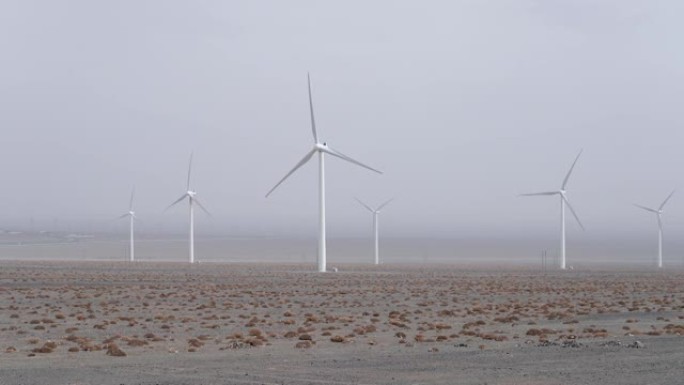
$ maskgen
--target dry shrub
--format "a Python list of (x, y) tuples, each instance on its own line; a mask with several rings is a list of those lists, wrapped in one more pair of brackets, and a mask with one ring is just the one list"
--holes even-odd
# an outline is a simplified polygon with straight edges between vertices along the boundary
[(330, 338), (331, 342), (341, 343), (346, 341), (346, 340), (343, 336), (337, 335)]
[(289, 331), (284, 334), (284, 338), (293, 338), (297, 336), (298, 334), (297, 332), (293, 331)]
[(312, 345), (313, 344), (309, 341), (299, 341), (295, 346), (295, 348), (300, 349), (306, 349), (311, 347)]
[(122, 357), (126, 356), (126, 353), (118, 347), (118, 345), (114, 343), (111, 343), (107, 345), (107, 349), (106, 354), (107, 355), (115, 357)]
[(312, 340), (312, 337), (308, 334), (303, 334), (299, 336), (299, 340), (308, 341)]
[(505, 317), (500, 317), (494, 318), (495, 323), (496, 322), (510, 324), (508, 323), (513, 323), (519, 321), (519, 317), (518, 317), (514, 315), (510, 315)]
[(481, 338), (485, 340), (493, 340), (499, 342), (505, 341), (509, 339), (504, 335), (500, 335), (492, 333), (484, 333), (480, 335), (480, 339)]
[(8, 353), (13, 353), (17, 351), (17, 349), (15, 347), (11, 346), (7, 348), (6, 348), (5, 352)]
[(71, 353), (78, 352), (81, 350), (78, 347), (74, 346), (68, 349), (68, 352), (73, 352)]
[(43, 354), (51, 353), (54, 351), (57, 346), (56, 342), (48, 341), (41, 347), (32, 349), (33, 354), (34, 353), (45, 353)]
[(263, 333), (260, 329), (253, 328), (255, 329), (249, 329), (249, 335), (253, 337), (261, 337)]
[(544, 334), (541, 329), (531, 328), (526, 333), (526, 335), (531, 336), (538, 336)]
[(193, 338), (188, 340), (188, 344), (193, 348), (198, 348), (204, 346), (204, 342), (200, 341), (199, 339)]

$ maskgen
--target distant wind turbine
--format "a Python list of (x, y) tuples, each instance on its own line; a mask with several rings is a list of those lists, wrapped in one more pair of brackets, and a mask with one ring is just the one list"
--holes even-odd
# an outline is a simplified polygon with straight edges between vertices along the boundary
[(374, 239), (375, 255), (374, 264), (379, 266), (379, 215), (382, 209), (395, 199), (392, 198), (374, 209), (359, 199), (355, 198), (360, 204), (373, 214), (373, 225)]
[(656, 214), (659, 229), (658, 232), (658, 250), (657, 267), (662, 269), (663, 265), (662, 251), (663, 233), (663, 228), (662, 221), (661, 217), (663, 212), (663, 208), (673, 195), (675, 191), (673, 190), (657, 209), (654, 209), (647, 207), (641, 205), (635, 204), (635, 206), (642, 209)]
[(561, 255), (560, 266), (561, 270), (566, 268), (566, 247), (565, 214), (565, 205), (567, 205), (580, 227), (584, 230), (584, 227), (568, 199), (566, 193), (566, 186), (576, 164), (583, 150), (580, 150), (565, 178), (560, 189), (556, 191), (526, 194), (521, 194), (521, 196), (548, 196), (559, 195), (560, 197), (561, 210), (560, 251)]
[(130, 199), (129, 206), (129, 211), (118, 218), (118, 219), (122, 219), (128, 217), (130, 222), (129, 227), (130, 225), (130, 244), (129, 246), (130, 250), (129, 254), (131, 254), (129, 258), (131, 262), (135, 260), (134, 255), (134, 223), (137, 218), (133, 209), (133, 203), (135, 188), (133, 188)]
[(267, 197), (275, 190), (291, 175), (310, 160), (316, 154), (318, 154), (319, 162), (319, 208), (320, 212), (319, 235), (318, 272), (326, 272), (326, 239), (325, 194), (325, 176), (324, 155), (328, 154), (372, 171), (382, 174), (382, 172), (366, 165), (330, 147), (325, 142), (321, 143), (318, 137), (315, 123), (313, 105), (312, 100), (310, 76), (307, 74), (309, 100), (311, 125), (314, 142), (313, 149), (308, 152), (266, 195)]
[(189, 202), (189, 262), (194, 264), (194, 204), (197, 204), (207, 215), (212, 216), (199, 201), (196, 196), (198, 194), (190, 188), (192, 163), (193, 155), (191, 154), (188, 168), (187, 189), (185, 193), (165, 209), (167, 210), (187, 198)]

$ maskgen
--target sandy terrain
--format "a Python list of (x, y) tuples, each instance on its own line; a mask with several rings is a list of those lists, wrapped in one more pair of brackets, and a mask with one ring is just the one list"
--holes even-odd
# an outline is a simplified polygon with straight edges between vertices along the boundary
[(291, 265), (270, 266), (225, 264), (117, 263), (4, 262), (0, 274), (0, 384), (421, 384), (684, 384), (684, 271), (575, 271), (546, 273), (520, 268), (501, 270), (468, 267), (342, 266), (339, 273), (317, 274), (309, 266)]

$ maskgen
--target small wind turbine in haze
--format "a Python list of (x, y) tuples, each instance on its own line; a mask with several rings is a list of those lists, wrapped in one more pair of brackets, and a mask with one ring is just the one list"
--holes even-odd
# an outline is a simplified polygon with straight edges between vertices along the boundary
[(377, 170), (351, 158), (332, 148), (324, 142), (320, 142), (318, 137), (315, 123), (312, 99), (310, 78), (308, 74), (307, 75), (311, 125), (314, 143), (313, 147), (294, 167), (266, 194), (266, 198), (291, 175), (310, 160), (316, 154), (318, 154), (319, 166), (319, 211), (320, 209), (318, 264), (318, 272), (326, 272), (326, 233), (325, 200), (325, 172), (324, 155), (328, 154), (372, 171), (382, 174), (382, 172)]
[(580, 227), (584, 230), (584, 227), (569, 201), (566, 192), (566, 186), (576, 164), (582, 152), (582, 149), (578, 154), (570, 169), (564, 179), (560, 189), (556, 191), (545, 192), (526, 194), (521, 194), (521, 196), (549, 196), (560, 195), (561, 215), (560, 253), (561, 255), (560, 266), (561, 270), (566, 268), (566, 251), (565, 218), (565, 206), (567, 205)]
[(197, 193), (191, 189), (190, 185), (193, 155), (191, 154), (188, 168), (187, 187), (186, 192), (179, 198), (166, 208), (167, 210), (187, 198), (189, 202), (189, 262), (194, 264), (194, 204), (197, 204), (207, 215), (212, 216), (199, 201), (196, 197)]
[(675, 192), (673, 190), (657, 209), (654, 209), (647, 207), (641, 205), (635, 204), (635, 206), (642, 209), (656, 214), (659, 229), (658, 232), (658, 248), (657, 267), (661, 269), (663, 265), (662, 252), (663, 232), (662, 217), (663, 209), (666, 204)]
[(118, 218), (118, 219), (122, 219), (128, 217), (130, 222), (129, 227), (130, 225), (130, 241), (129, 250), (130, 258), (129, 256), (130, 261), (135, 261), (134, 254), (134, 223), (137, 218), (133, 209), (133, 203), (135, 188), (132, 191), (129, 204), (129, 211)]
[(355, 198), (360, 204), (373, 214), (373, 221), (374, 243), (374, 249), (375, 253), (374, 264), (379, 266), (379, 215), (382, 209), (395, 199), (393, 198), (387, 201), (374, 209), (369, 206), (359, 199)]

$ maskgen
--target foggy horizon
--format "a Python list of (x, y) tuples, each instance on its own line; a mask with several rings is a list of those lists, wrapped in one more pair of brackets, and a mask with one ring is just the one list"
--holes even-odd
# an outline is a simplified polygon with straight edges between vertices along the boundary
[[(682, 119), (678, 104), (682, 88), (684, 58), (677, 41), (683, 29), (677, 17), (684, 5), (674, 1), (651, 3), (631, 1), (488, 2), (369, 3), (320, 4), (313, 2), (167, 2), (95, 4), (81, 0), (55, 3), (8, 1), (0, 5), (0, 44), (5, 58), (0, 75), (0, 126), (3, 130), (4, 193), (0, 205), (0, 228), (124, 234), (127, 224), (112, 220), (127, 211), (131, 188), (136, 187), (135, 208), (141, 234), (182, 234), (187, 222), (187, 203), (163, 210), (184, 192), (189, 154), (194, 151), (192, 187), (215, 218), (196, 212), (197, 238), (223, 234), (315, 239), (317, 224), (317, 165), (313, 161), (294, 174), (268, 200), (263, 196), (312, 146), (305, 75), (310, 72), (319, 137), (344, 153), (385, 172), (381, 177), (337, 158), (326, 161), (328, 232), (331, 239), (370, 236), (371, 216), (352, 199), (358, 197), (372, 205), (397, 197), (381, 214), (382, 238), (517, 239), (556, 242), (559, 225), (558, 197), (518, 197), (521, 193), (557, 190), (579, 149), (585, 149), (568, 184), (568, 197), (588, 230), (582, 232), (568, 212), (568, 248), (597, 240), (643, 241), (643, 247), (655, 246), (657, 226), (655, 217), (632, 206), (636, 203), (655, 208), (683, 181), (676, 165), (684, 163)], [(663, 218), (666, 250), (683, 252), (676, 240), (684, 231), (684, 198), (679, 191), (667, 205)]]

